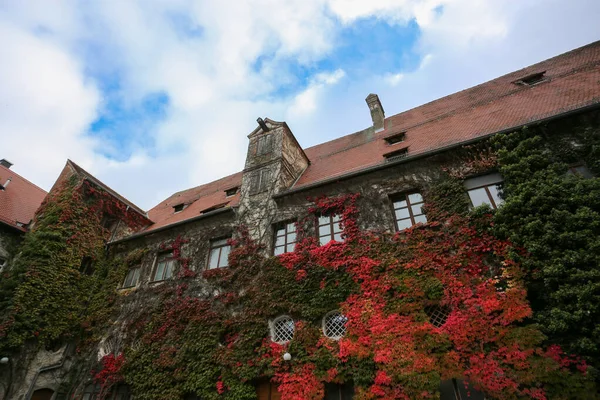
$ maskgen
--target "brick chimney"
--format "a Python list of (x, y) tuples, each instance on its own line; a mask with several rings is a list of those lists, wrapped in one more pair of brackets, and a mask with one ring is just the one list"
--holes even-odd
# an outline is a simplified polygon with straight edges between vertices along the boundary
[(366, 101), (368, 105), (373, 123), (373, 127), (376, 133), (384, 129), (384, 121), (385, 117), (384, 110), (379, 99), (378, 95), (372, 93), (367, 96)]

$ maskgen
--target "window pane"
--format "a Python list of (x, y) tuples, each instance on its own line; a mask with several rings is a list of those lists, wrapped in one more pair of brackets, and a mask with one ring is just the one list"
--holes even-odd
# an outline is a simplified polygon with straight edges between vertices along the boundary
[(397, 221), (398, 229), (399, 231), (403, 230), (412, 226), (412, 223), (410, 219), (405, 219), (403, 220), (399, 220)]
[(281, 228), (283, 229), (277, 229), (275, 235), (276, 236), (281, 236), (285, 235), (285, 229)]
[(403, 208), (401, 209), (395, 210), (395, 215), (397, 220), (407, 218), (409, 218), (410, 214), (409, 213), (408, 208)]
[(331, 233), (330, 225), (324, 225), (319, 227), (319, 235), (321, 236), (326, 235), (330, 235)]
[(134, 274), (132, 284), (132, 286), (138, 285), (137, 284), (139, 281), (139, 279), (141, 268), (139, 267), (134, 270)]
[(210, 253), (209, 263), (209, 267), (210, 269), (217, 268), (218, 266), (219, 258), (220, 248), (216, 248), (218, 249), (212, 249)]
[(288, 244), (286, 249), (286, 252), (293, 252), (295, 249), (295, 245), (296, 247), (295, 243), (291, 243), (293, 244)]
[(228, 266), (228, 258), (230, 251), (230, 246), (228, 245), (224, 247), (222, 247), (221, 252), (219, 263), (219, 267), (224, 267)]
[(426, 223), (427, 221), (427, 220), (426, 216), (422, 214), (414, 217), (415, 223)]
[(420, 193), (413, 193), (408, 195), (408, 198), (411, 204), (413, 204), (423, 202), (423, 199)]
[(319, 221), (319, 225), (328, 224), (330, 223), (330, 217), (328, 216), (320, 216), (318, 220)]
[(468, 191), (469, 196), (474, 207), (481, 206), (479, 205), (487, 204), (491, 206), (491, 203), (487, 193), (484, 188), (477, 188), (479, 189), (475, 189)]
[(290, 232), (296, 232), (296, 224), (294, 223), (288, 223), (287, 226), (287, 231)]
[(174, 260), (170, 260), (165, 263), (165, 269), (164, 278), (165, 280), (171, 278), (173, 274)]
[(285, 236), (280, 236), (282, 237), (277, 237), (275, 242), (275, 246), (281, 246), (285, 244)]
[(329, 235), (325, 235), (327, 236), (321, 236), (319, 240), (320, 241), (320, 245), (324, 245), (330, 242), (331, 240), (331, 236)]
[(407, 207), (407, 203), (406, 200), (397, 200), (399, 201), (394, 201), (394, 203), (393, 204), (395, 209), (398, 208)]
[(335, 233), (334, 236), (334, 240), (340, 242), (342, 242), (343, 241), (342, 236), (342, 234), (340, 233)]
[(164, 268), (165, 266), (164, 261), (162, 261), (158, 263), (156, 271), (154, 277), (154, 281), (162, 280), (163, 278)]
[(123, 287), (127, 287), (131, 286), (132, 274), (133, 270), (129, 270), (127, 275), (123, 284)]
[(335, 213), (332, 217), (333, 222), (337, 222), (340, 221), (340, 216), (336, 214)]
[(274, 255), (279, 255), (284, 253), (285, 252), (284, 250), (284, 246), (279, 246), (281, 247), (275, 247), (274, 251)]
[(338, 233), (343, 231), (343, 229), (341, 223), (336, 223), (336, 225), (335, 223), (333, 227), (334, 229), (334, 233)]
[(504, 200), (499, 197), (499, 190), (497, 185), (492, 185), (488, 187), (488, 189), (497, 207), (501, 205), (502, 205), (503, 201)]
[(294, 232), (288, 234), (287, 239), (288, 243), (292, 243), (296, 241), (296, 233)]
[(411, 207), (413, 215), (414, 216), (418, 215), (423, 214), (422, 208), (422, 204), (420, 204)]

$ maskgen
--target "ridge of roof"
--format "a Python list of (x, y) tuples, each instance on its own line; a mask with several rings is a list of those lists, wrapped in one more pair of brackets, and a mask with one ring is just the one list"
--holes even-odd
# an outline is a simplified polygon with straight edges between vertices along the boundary
[(94, 176), (88, 172), (71, 160), (67, 158), (67, 164), (71, 166), (75, 171), (83, 175), (94, 183), (99, 186), (113, 196), (127, 205), (139, 214), (149, 219), (147, 213), (130, 201), (105, 184)]

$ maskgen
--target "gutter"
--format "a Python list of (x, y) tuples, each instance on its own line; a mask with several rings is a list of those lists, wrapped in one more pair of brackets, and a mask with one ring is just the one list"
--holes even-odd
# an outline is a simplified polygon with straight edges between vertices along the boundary
[(187, 219), (186, 219), (154, 229), (137, 233), (118, 240), (108, 242), (107, 246), (116, 244), (124, 242), (133, 239), (145, 236), (151, 234), (159, 232), (179, 226), (187, 223), (196, 221), (211, 217), (216, 215), (223, 214), (227, 212), (234, 212), (234, 210), (237, 206), (235, 207), (227, 207), (219, 209)]
[(25, 400), (30, 400), (32, 395), (33, 390), (40, 374), (47, 371), (60, 368), (64, 365), (67, 356), (66, 356), (71, 347), (71, 343), (68, 343), (61, 358), (59, 362), (48, 366), (39, 368), (33, 378), (31, 383), (25, 396)]
[(292, 188), (288, 190), (272, 196), (273, 199), (279, 199), (291, 195), (329, 184), (363, 175), (368, 173), (385, 169), (442, 153), (447, 151), (483, 141), (495, 135), (513, 132), (527, 126), (537, 125), (580, 113), (593, 110), (600, 107), (600, 103), (593, 104), (537, 120), (480, 136), (464, 141), (414, 155), (405, 157), (396, 161), (378, 164), (355, 171), (343, 174), (296, 188)]

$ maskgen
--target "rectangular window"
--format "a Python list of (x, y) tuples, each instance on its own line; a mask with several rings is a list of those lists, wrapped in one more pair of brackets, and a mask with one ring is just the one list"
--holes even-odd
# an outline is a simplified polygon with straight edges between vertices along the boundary
[(343, 384), (325, 383), (325, 395), (324, 400), (352, 400), (354, 396), (354, 389), (352, 384)]
[(271, 172), (268, 168), (264, 168), (254, 173), (251, 178), (250, 187), (250, 194), (256, 194), (268, 190), (268, 186), (270, 182), (271, 178)]
[(567, 174), (581, 177), (587, 179), (593, 178), (593, 175), (586, 166), (581, 164), (577, 164), (577, 165), (570, 166), (568, 169)]
[(405, 140), (405, 136), (406, 132), (400, 132), (402, 133), (395, 134), (384, 138), (384, 139), (388, 145), (392, 145), (403, 142)]
[(293, 220), (289, 222), (285, 222), (275, 225), (274, 246), (274, 255), (279, 255), (285, 253), (294, 251), (295, 246), (296, 242), (296, 224)]
[(500, 174), (496, 173), (476, 177), (465, 180), (465, 186), (472, 204), (475, 207), (485, 204), (489, 205), (491, 208), (495, 209), (501, 205), (504, 201), (499, 196), (499, 186), (502, 182), (502, 178)]
[(342, 228), (340, 216), (336, 214), (321, 216), (318, 217), (318, 227), (319, 239), (320, 245), (324, 245), (328, 243), (332, 240), (342, 242), (343, 240), (342, 236), (343, 230)]
[(124, 281), (122, 288), (127, 288), (134, 287), (138, 284), (140, 275), (141, 267), (138, 266), (138, 267), (130, 269)]
[(235, 187), (225, 190), (226, 197), (230, 197), (235, 195), (238, 191), (238, 187)]
[(212, 240), (210, 243), (210, 249), (208, 265), (209, 269), (219, 268), (228, 266), (228, 258), (230, 251), (230, 246), (228, 243), (229, 237), (224, 239)]
[(414, 192), (415, 193), (410, 193), (392, 196), (392, 198), (395, 222), (397, 231), (401, 231), (410, 227), (418, 223), (426, 223), (427, 219), (422, 209), (424, 202), (420, 193)]
[(258, 146), (257, 151), (257, 155), (264, 155), (270, 153), (272, 149), (272, 142), (273, 136), (269, 134), (270, 135), (267, 135), (259, 136), (257, 146)]
[(176, 260), (173, 256), (172, 252), (159, 253), (157, 260), (155, 272), (153, 277), (153, 281), (160, 281), (170, 279), (173, 275)]
[(386, 160), (386, 162), (393, 162), (407, 157), (408, 155), (408, 148), (404, 148), (395, 151), (384, 154), (383, 156)]

